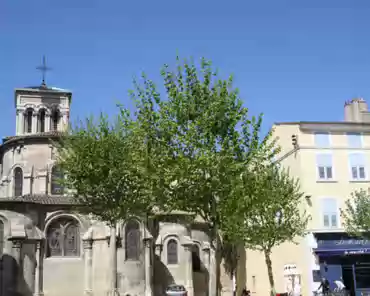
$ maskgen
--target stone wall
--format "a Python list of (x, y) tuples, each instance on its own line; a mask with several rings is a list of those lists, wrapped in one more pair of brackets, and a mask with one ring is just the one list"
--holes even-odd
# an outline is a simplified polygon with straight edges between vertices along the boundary
[[(44, 212), (41, 206), (38, 213), (33, 209), (29, 209), (25, 212), (19, 213), (12, 211), (0, 211), (0, 217), (5, 223), (5, 238), (4, 253), (2, 261), (3, 270), (0, 274), (0, 286), (2, 290), (2, 296), (13, 296), (15, 290), (21, 296), (39, 295), (52, 296), (106, 295), (110, 289), (112, 265), (111, 258), (111, 247), (117, 254), (117, 289), (120, 295), (155, 295), (162, 296), (167, 286), (173, 283), (184, 285), (188, 291), (189, 296), (205, 296), (211, 288), (211, 282), (217, 281), (214, 277), (217, 273), (212, 271), (210, 244), (206, 229), (193, 228), (187, 223), (179, 221), (175, 222), (161, 221), (152, 229), (147, 229), (144, 223), (140, 223), (140, 251), (138, 260), (127, 260), (125, 242), (125, 224), (118, 224), (117, 229), (117, 246), (110, 246), (109, 242), (110, 232), (108, 227), (103, 223), (92, 220), (88, 217), (61, 210), (48, 212)], [(80, 252), (78, 256), (67, 257), (50, 256), (46, 243), (48, 238), (48, 228), (62, 217), (72, 218), (77, 221), (80, 228), (79, 236)], [(178, 261), (174, 263), (168, 262), (168, 252), (167, 247), (170, 240), (176, 240)], [(200, 270), (193, 271), (193, 245), (199, 246)], [(231, 289), (226, 289), (228, 294)]]
[(44, 261), (44, 294), (51, 296), (80, 296), (84, 294), (84, 259), (82, 255), (82, 258), (46, 258)]

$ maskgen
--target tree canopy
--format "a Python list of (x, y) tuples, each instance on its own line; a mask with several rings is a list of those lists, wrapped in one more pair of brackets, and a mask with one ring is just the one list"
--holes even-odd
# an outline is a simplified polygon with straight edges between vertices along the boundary
[(345, 209), (341, 211), (341, 215), (347, 232), (353, 235), (361, 237), (365, 236), (369, 238), (370, 228), (370, 198), (369, 193), (365, 190), (361, 189), (352, 193), (350, 198), (345, 202)]
[(243, 241), (247, 248), (260, 251), (264, 253), (266, 261), (271, 289), (274, 292), (274, 282), (272, 270), (272, 264), (270, 256), (273, 248), (285, 242), (293, 242), (295, 238), (302, 236), (306, 233), (306, 229), (309, 217), (301, 207), (304, 194), (300, 189), (299, 180), (296, 180), (290, 176), (288, 171), (284, 170), (273, 164), (271, 165), (258, 164), (251, 170), (246, 169), (240, 178), (242, 181), (237, 188), (234, 195), (228, 200), (229, 205), (222, 208), (227, 211), (223, 214), (224, 219), (222, 228), (233, 241)]
[(221, 223), (220, 209), (223, 203), (233, 192), (233, 185), (240, 174), (249, 163), (269, 161), (278, 150), (269, 133), (265, 137), (261, 137), (262, 114), (257, 118), (250, 116), (247, 108), (243, 106), (238, 90), (233, 87), (233, 81), (232, 77), (226, 80), (220, 79), (209, 61), (202, 59), (199, 68), (192, 62), (182, 62), (178, 59), (176, 68), (172, 69), (166, 64), (161, 72), (165, 91), (165, 98), (161, 98), (160, 92), (152, 82), (144, 76), (141, 83), (136, 83), (132, 96), (135, 102), (145, 102), (147, 112), (145, 116), (140, 115), (137, 120), (145, 123), (146, 127), (151, 126), (152, 138), (160, 148), (156, 151), (161, 153), (151, 159), (161, 158), (161, 164), (157, 167), (156, 174), (161, 176), (161, 192), (167, 192), (163, 196), (162, 206), (171, 210), (175, 209), (188, 211), (198, 215), (215, 227)]
[[(68, 135), (61, 140), (58, 162), (66, 173), (65, 185), (70, 188), (76, 201), (85, 206), (86, 210), (111, 223), (134, 215), (141, 216), (150, 214), (154, 209), (167, 211), (182, 210), (201, 218), (210, 225), (212, 243), (220, 233), (228, 243), (244, 243), (247, 247), (263, 251), (270, 262), (269, 277), (271, 269), (270, 252), (271, 248), (304, 233), (308, 217), (298, 209), (302, 197), (297, 180), (293, 180), (288, 173), (271, 165), (275, 156), (280, 150), (271, 132), (262, 135), (262, 114), (256, 117), (251, 115), (233, 84), (233, 78), (221, 79), (208, 60), (202, 59), (200, 64), (177, 59), (177, 66), (172, 70), (167, 64), (162, 68), (163, 89), (158, 87), (144, 75), (134, 82), (134, 90), (129, 93), (136, 106), (132, 117), (122, 105), (118, 116), (113, 124), (103, 115), (97, 120), (89, 119), (74, 126)], [(235, 246), (228, 244), (230, 250), (236, 250)]]
[(79, 122), (71, 128), (69, 133), (64, 136), (58, 146), (58, 157), (57, 161), (62, 170), (67, 173), (61, 181), (78, 204), (83, 205), (83, 210), (96, 216), (102, 220), (113, 224), (120, 220), (133, 215), (145, 213), (149, 211), (152, 205), (152, 201), (146, 181), (145, 171), (137, 163), (141, 157), (134, 146), (134, 123), (126, 109), (122, 109), (114, 122), (110, 122), (106, 116), (102, 115), (98, 119), (90, 118)]

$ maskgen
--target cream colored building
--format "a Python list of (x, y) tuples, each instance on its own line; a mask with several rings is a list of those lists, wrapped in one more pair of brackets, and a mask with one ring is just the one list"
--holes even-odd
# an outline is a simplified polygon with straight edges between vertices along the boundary
[[(345, 276), (348, 283), (349, 267), (354, 272), (359, 272), (358, 261), (367, 261), (370, 255), (366, 255), (369, 242), (365, 240), (349, 240), (344, 231), (340, 215), (340, 210), (353, 191), (362, 188), (368, 189), (370, 185), (370, 116), (366, 102), (362, 99), (355, 99), (344, 104), (344, 122), (283, 122), (274, 124), (275, 134), (279, 139), (282, 150), (278, 160), (284, 168), (289, 168), (292, 175), (300, 179), (301, 188), (306, 195), (302, 201), (302, 207), (313, 217), (308, 226), (309, 234), (303, 238), (297, 239), (297, 245), (287, 243), (278, 247), (273, 250), (272, 260), (277, 292), (287, 291), (287, 274), (292, 267), (299, 276), (302, 289), (302, 295), (311, 295), (319, 286), (318, 279), (323, 276), (329, 279), (333, 287), (335, 280)], [(263, 254), (252, 251), (247, 251), (247, 284), (252, 293), (256, 295), (268, 295), (269, 285)], [(365, 284), (358, 282), (362, 279), (357, 278), (358, 283), (353, 292), (358, 294)], [(349, 253), (358, 255), (350, 257)], [(367, 271), (370, 277), (370, 266)]]

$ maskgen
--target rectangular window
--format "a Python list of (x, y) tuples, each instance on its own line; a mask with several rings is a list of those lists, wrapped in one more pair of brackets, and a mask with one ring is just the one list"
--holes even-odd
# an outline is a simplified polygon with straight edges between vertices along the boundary
[(349, 155), (350, 171), (352, 181), (353, 180), (365, 180), (366, 178), (366, 169), (365, 171), (366, 166), (366, 162), (365, 155), (361, 153), (354, 153)]
[(321, 180), (332, 180), (333, 178), (333, 170), (332, 159), (332, 155), (327, 153), (328, 154), (318, 154), (317, 157), (317, 161), (318, 179)]
[(323, 132), (318, 132), (316, 133), (315, 134), (315, 145), (316, 147), (325, 148), (330, 147), (330, 137), (329, 133)]
[(347, 133), (347, 135), (348, 147), (353, 148), (361, 148), (362, 146), (362, 137), (361, 133)]
[(328, 228), (337, 228), (339, 224), (338, 219), (338, 213), (337, 202), (335, 198), (323, 198), (322, 200), (321, 198), (322, 208), (322, 217), (323, 227)]
[(364, 263), (360, 264), (357, 263), (355, 266), (355, 273), (356, 287), (360, 289), (369, 289), (370, 287), (370, 266), (368, 263)]

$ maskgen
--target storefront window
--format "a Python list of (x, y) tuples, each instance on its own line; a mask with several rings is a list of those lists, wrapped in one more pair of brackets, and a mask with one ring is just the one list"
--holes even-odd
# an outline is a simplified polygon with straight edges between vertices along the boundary
[(355, 271), (356, 283), (357, 289), (365, 289), (370, 288), (370, 264), (362, 265), (356, 265), (355, 267)]

